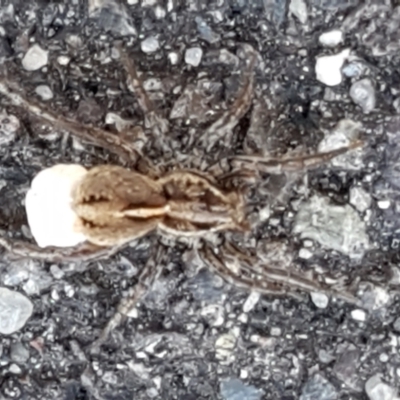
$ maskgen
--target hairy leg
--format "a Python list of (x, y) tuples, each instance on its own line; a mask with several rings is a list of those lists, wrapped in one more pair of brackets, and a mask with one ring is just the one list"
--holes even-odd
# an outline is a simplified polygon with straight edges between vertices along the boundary
[(128, 86), (136, 96), (142, 112), (143, 112), (146, 131), (150, 132), (152, 145), (158, 148), (164, 152), (166, 151), (167, 141), (166, 135), (169, 129), (169, 125), (168, 120), (163, 117), (158, 113), (148, 95), (139, 76), (133, 60), (123, 51), (121, 45), (119, 48), (121, 55), (121, 62), (127, 74)]
[(205, 148), (209, 152), (217, 143), (222, 143), (223, 146), (228, 147), (231, 142), (233, 134), (233, 130), (240, 120), (247, 112), (252, 102), (254, 79), (254, 70), (257, 58), (257, 54), (255, 50), (247, 50), (249, 53), (248, 57), (249, 57), (248, 65), (244, 73), (244, 80), (243, 85), (238, 94), (236, 99), (227, 111), (208, 128), (206, 130), (201, 136), (198, 142), (199, 145)]
[(131, 288), (128, 297), (122, 299), (120, 302), (114, 315), (109, 321), (97, 340), (93, 342), (90, 348), (93, 353), (97, 353), (100, 347), (108, 338), (111, 332), (116, 328), (124, 321), (131, 310), (135, 307), (142, 297), (146, 294), (153, 283), (159, 276), (164, 266), (163, 260), (166, 253), (165, 249), (162, 245), (158, 245), (158, 248), (150, 256), (146, 264), (140, 273), (137, 279), (138, 279), (137, 283)]
[(12, 240), (4, 237), (0, 237), (0, 245), (9, 253), (9, 257), (16, 259), (26, 258), (38, 260), (51, 263), (57, 262), (61, 263), (76, 262), (86, 262), (109, 258), (128, 245), (126, 244), (110, 247), (100, 247), (89, 243), (85, 243), (71, 248), (58, 248), (52, 247), (42, 248), (34, 244), (29, 243), (25, 241)]
[[(219, 255), (206, 243), (201, 254), (211, 269), (232, 285), (243, 288), (257, 291), (264, 294), (283, 295), (290, 295), (296, 297), (296, 293), (292, 290), (299, 290), (310, 293), (313, 292), (322, 292), (328, 295), (339, 298), (351, 304), (357, 304), (358, 300), (354, 295), (345, 289), (337, 291), (315, 280), (308, 279), (298, 273), (287, 270), (269, 266), (260, 262), (257, 257), (246, 254), (231, 243), (225, 243)], [(237, 270), (227, 267), (227, 263), (236, 264)]]
[(0, 78), (0, 94), (8, 99), (11, 104), (15, 106), (20, 107), (35, 117), (40, 119), (45, 122), (69, 132), (74, 136), (84, 141), (106, 149), (121, 157), (123, 161), (129, 164), (134, 164), (142, 156), (133, 143), (127, 141), (117, 135), (101, 129), (81, 124), (69, 118), (65, 117), (60, 114), (44, 108), (32, 100), (28, 100), (18, 93), (19, 88), (16, 88), (14, 83), (9, 82), (3, 78)]
[(229, 157), (228, 161), (234, 171), (235, 170), (249, 169), (251, 167), (252, 170), (273, 174), (280, 174), (284, 172), (293, 172), (315, 168), (327, 162), (340, 155), (347, 153), (348, 151), (362, 147), (365, 143), (361, 140), (355, 140), (348, 145), (328, 152), (315, 153), (310, 155), (296, 156), (292, 157), (288, 156), (280, 158), (269, 158), (265, 157), (241, 155)]

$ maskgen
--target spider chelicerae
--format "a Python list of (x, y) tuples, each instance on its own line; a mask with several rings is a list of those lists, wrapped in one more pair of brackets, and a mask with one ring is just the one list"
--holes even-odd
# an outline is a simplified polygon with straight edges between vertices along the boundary
[[(136, 129), (118, 134), (92, 126), (82, 124), (46, 108), (21, 94), (21, 90), (5, 77), (0, 80), (0, 94), (14, 106), (22, 108), (46, 124), (68, 132), (77, 138), (108, 150), (119, 157), (121, 165), (101, 165), (91, 168), (75, 189), (73, 195), (73, 207), (81, 222), (81, 227), (88, 241), (73, 248), (41, 248), (31, 243), (0, 237), (0, 244), (8, 251), (16, 256), (32, 258), (53, 262), (88, 261), (109, 257), (136, 239), (156, 233), (160, 238), (145, 266), (140, 272), (129, 296), (122, 300), (116, 312), (92, 347), (96, 349), (106, 340), (110, 332), (120, 323), (158, 277), (165, 263), (166, 250), (172, 243), (165, 238), (184, 241), (187, 246), (195, 250), (210, 269), (233, 285), (267, 294), (292, 295), (298, 290), (309, 292), (322, 291), (350, 302), (358, 301), (349, 289), (329, 287), (320, 277), (310, 277), (259, 258), (254, 232), (258, 222), (249, 218), (256, 210), (251, 200), (266, 175), (288, 173), (317, 167), (339, 155), (362, 145), (362, 141), (356, 140), (347, 145), (325, 153), (289, 155), (277, 158), (248, 154), (232, 154), (230, 147), (237, 138), (238, 124), (250, 109), (253, 99), (255, 70), (261, 56), (250, 46), (245, 44), (240, 50), (244, 66), (239, 90), (232, 104), (206, 128), (193, 135), (184, 143), (170, 135), (169, 122), (154, 107), (131, 58), (120, 47), (120, 60), (125, 70), (129, 89), (134, 93), (145, 118), (143, 129)], [(269, 245), (270, 252), (279, 252), (279, 245), (274, 242)]]

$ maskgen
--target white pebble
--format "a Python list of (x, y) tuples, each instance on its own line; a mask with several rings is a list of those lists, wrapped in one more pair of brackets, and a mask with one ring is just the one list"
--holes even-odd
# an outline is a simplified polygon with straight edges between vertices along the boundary
[(329, 303), (329, 299), (327, 295), (323, 293), (317, 292), (312, 292), (311, 294), (311, 298), (313, 302), (317, 308), (323, 309), (327, 308), (327, 307)]
[(261, 296), (259, 292), (251, 292), (246, 300), (243, 305), (243, 312), (246, 313), (247, 313), (253, 309), (258, 302)]
[(358, 321), (363, 322), (366, 320), (366, 312), (364, 310), (360, 309), (356, 309), (351, 312), (351, 316), (354, 320)]
[(171, 52), (168, 54), (168, 58), (170, 62), (172, 65), (176, 65), (177, 64), (179, 60), (179, 56), (177, 52)]
[(200, 64), (202, 58), (203, 52), (201, 48), (199, 47), (194, 47), (186, 50), (185, 55), (185, 60), (186, 64), (196, 67)]
[(346, 49), (341, 52), (335, 55), (327, 56), (321, 56), (317, 58), (315, 70), (316, 70), (316, 76), (319, 81), (329, 86), (334, 86), (339, 85), (342, 81), (342, 76), (341, 69), (345, 61), (350, 55), (350, 49)]
[(59, 56), (57, 59), (57, 61), (60, 65), (65, 66), (69, 64), (70, 60), (71, 59), (67, 56)]
[(387, 209), (389, 208), (391, 203), (390, 200), (381, 200), (377, 202), (378, 207), (381, 209)]
[(343, 35), (342, 31), (338, 30), (331, 30), (333, 31), (326, 32), (320, 35), (319, 38), (319, 42), (324, 46), (330, 47), (334, 47), (341, 43), (343, 40)]
[(381, 379), (380, 375), (376, 374), (371, 377), (367, 381), (365, 385), (365, 390), (370, 400), (397, 400), (398, 398), (396, 395), (396, 390), (385, 383)]
[(48, 51), (42, 49), (38, 44), (35, 44), (29, 48), (22, 60), (22, 65), (25, 70), (30, 71), (35, 71), (47, 65), (48, 61)]
[(42, 100), (46, 101), (52, 99), (53, 97), (53, 93), (49, 86), (45, 85), (40, 85), (35, 88), (35, 93), (39, 96), (40, 96)]
[(310, 250), (305, 248), (301, 248), (299, 251), (299, 258), (306, 259), (308, 259), (312, 258), (313, 254)]
[(59, 247), (71, 247), (85, 241), (85, 236), (79, 232), (78, 226), (79, 220), (72, 208), (72, 200), (71, 193), (74, 186), (86, 173), (86, 169), (79, 165), (66, 165), (60, 164), (41, 171), (33, 180), (30, 188), (26, 196), (25, 204), (29, 225), (33, 236), (40, 247), (54, 246)]
[(160, 47), (159, 41), (154, 37), (148, 37), (141, 42), (141, 50), (145, 53), (151, 53), (157, 51)]

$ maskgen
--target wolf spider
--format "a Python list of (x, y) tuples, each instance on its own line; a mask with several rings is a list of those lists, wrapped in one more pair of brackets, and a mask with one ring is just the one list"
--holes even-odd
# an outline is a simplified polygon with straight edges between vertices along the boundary
[[(234, 129), (252, 105), (254, 77), (258, 54), (251, 47), (244, 47), (247, 62), (237, 96), (232, 105), (190, 144), (198, 156), (180, 154), (180, 161), (173, 160), (180, 145), (168, 135), (168, 121), (157, 112), (143, 86), (132, 60), (121, 51), (121, 59), (130, 89), (136, 96), (145, 118), (145, 135), (129, 141), (125, 136), (80, 123), (44, 108), (20, 94), (18, 88), (4, 77), (0, 81), (0, 94), (13, 105), (22, 108), (47, 124), (56, 126), (82, 140), (104, 148), (118, 155), (125, 166), (102, 165), (92, 168), (74, 190), (74, 208), (82, 223), (81, 228), (88, 239), (84, 244), (71, 248), (40, 248), (33, 244), (0, 237), (0, 244), (14, 255), (53, 262), (86, 261), (109, 257), (134, 240), (155, 232), (162, 237), (195, 238), (192, 244), (211, 270), (233, 285), (267, 294), (293, 294), (295, 288), (307, 292), (322, 291), (351, 302), (357, 301), (351, 292), (343, 288), (337, 290), (324, 283), (281, 268), (266, 265), (258, 259), (256, 251), (242, 248), (235, 242), (233, 232), (247, 233), (251, 230), (248, 218), (249, 188), (254, 188), (262, 173), (273, 174), (303, 170), (319, 166), (335, 157), (361, 145), (361, 141), (355, 141), (346, 146), (329, 152), (280, 158), (271, 158), (242, 155), (222, 156), (221, 149), (227, 149), (233, 137)], [(162, 270), (165, 244), (161, 240), (137, 278), (138, 281), (127, 298), (121, 301), (116, 312), (91, 348), (96, 349), (105, 341), (112, 330), (117, 327), (153, 283)], [(152, 162), (156, 157), (164, 161), (156, 167)], [(218, 247), (214, 245), (216, 237), (219, 241)]]

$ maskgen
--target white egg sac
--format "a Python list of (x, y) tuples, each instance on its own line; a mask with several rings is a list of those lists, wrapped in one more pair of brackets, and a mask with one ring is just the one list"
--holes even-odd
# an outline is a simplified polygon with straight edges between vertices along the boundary
[(61, 247), (71, 247), (83, 242), (86, 240), (85, 236), (79, 232), (79, 220), (72, 207), (72, 189), (88, 171), (80, 165), (72, 164), (59, 164), (43, 170), (36, 175), (31, 184), (31, 188), (27, 192), (25, 203), (28, 221), (32, 234), (37, 243), (41, 247), (46, 247), (50, 246)]

